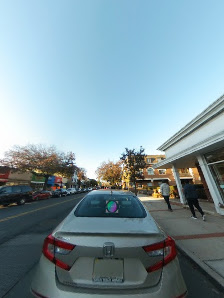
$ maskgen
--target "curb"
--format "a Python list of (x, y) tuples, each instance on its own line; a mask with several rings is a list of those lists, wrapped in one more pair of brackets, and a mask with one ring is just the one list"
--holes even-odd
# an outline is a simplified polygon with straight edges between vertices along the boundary
[(183, 254), (188, 260), (198, 267), (198, 269), (202, 271), (207, 277), (207, 278), (211, 280), (211, 281), (220, 291), (224, 291), (223, 278), (217, 273), (213, 270), (208, 267), (208, 266), (204, 264), (193, 256), (193, 254), (187, 252), (178, 244), (176, 240), (175, 239), (176, 246), (179, 252)]

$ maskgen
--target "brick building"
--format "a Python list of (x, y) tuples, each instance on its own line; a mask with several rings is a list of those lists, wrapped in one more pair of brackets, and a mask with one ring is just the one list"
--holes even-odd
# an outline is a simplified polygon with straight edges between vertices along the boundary
[[(169, 168), (165, 169), (157, 169), (153, 168), (156, 164), (166, 159), (164, 155), (146, 155), (145, 159), (146, 163), (146, 167), (141, 171), (143, 171), (144, 179), (140, 180), (140, 178), (137, 183), (137, 187), (139, 190), (144, 189), (149, 189), (158, 188), (162, 182), (162, 180), (167, 180), (168, 184), (171, 186), (176, 186), (175, 176), (174, 178), (173, 170)], [(182, 180), (191, 180), (196, 184), (201, 184), (201, 180), (197, 169), (196, 167), (194, 168), (182, 168), (178, 169), (180, 178)], [(123, 188), (132, 188), (133, 184), (128, 181), (128, 179), (124, 180), (123, 181)]]

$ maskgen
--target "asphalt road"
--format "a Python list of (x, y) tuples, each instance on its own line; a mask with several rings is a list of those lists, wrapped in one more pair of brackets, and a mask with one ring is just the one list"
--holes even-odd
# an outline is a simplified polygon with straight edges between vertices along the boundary
[[(22, 206), (12, 205), (6, 208), (0, 208), (0, 262), (1, 266), (0, 275), (0, 297), (4, 297), (13, 287), (27, 276), (37, 263), (40, 257), (44, 238), (61, 222), (74, 207), (83, 197), (86, 194), (78, 194), (60, 198), (54, 198), (28, 203)], [(12, 290), (12, 297), (30, 297), (21, 292), (19, 296), (17, 290), (14, 294)], [(25, 290), (22, 286), (21, 291)], [(29, 294), (29, 286), (27, 290)]]
[[(13, 205), (6, 208), (0, 208), (0, 286), (0, 297), (15, 298), (19, 297), (26, 298), (31, 298), (29, 290), (32, 278), (41, 253), (43, 241), (46, 236), (51, 233), (54, 228), (59, 224), (83, 197), (86, 194), (79, 194), (61, 198), (53, 198), (46, 200), (34, 202), (21, 206)], [(188, 297), (193, 298), (223, 298), (224, 294), (210, 280), (197, 266), (184, 256), (179, 253), (178, 257), (180, 262), (181, 268), (189, 293)]]

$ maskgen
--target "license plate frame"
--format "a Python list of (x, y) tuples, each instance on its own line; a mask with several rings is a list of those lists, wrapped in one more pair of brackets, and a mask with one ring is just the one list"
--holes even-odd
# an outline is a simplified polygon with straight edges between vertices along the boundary
[(124, 260), (122, 259), (100, 259), (96, 258), (94, 261), (93, 271), (92, 278), (93, 282), (104, 283), (122, 283), (124, 280)]

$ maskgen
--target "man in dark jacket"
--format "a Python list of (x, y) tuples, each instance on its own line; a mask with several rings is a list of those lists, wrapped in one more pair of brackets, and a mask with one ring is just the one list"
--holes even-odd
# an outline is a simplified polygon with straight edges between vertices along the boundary
[(195, 185), (189, 183), (189, 181), (187, 180), (185, 185), (184, 186), (184, 194), (188, 202), (188, 204), (192, 214), (192, 217), (190, 218), (197, 219), (195, 212), (194, 207), (195, 206), (201, 214), (204, 221), (205, 221), (205, 216), (203, 211), (199, 204), (198, 199), (198, 195), (196, 190)]

